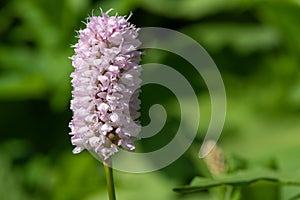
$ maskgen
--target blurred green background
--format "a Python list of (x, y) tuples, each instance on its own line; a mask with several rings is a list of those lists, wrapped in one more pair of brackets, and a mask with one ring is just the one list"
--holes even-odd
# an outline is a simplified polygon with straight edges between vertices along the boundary
[[(69, 104), (71, 88), (69, 75), (72, 70), (71, 61), (67, 58), (74, 54), (70, 44), (76, 44), (75, 31), (85, 27), (82, 21), (93, 12), (98, 15), (100, 6), (105, 12), (110, 8), (122, 15), (134, 12), (130, 21), (140, 27), (152, 26), (169, 28), (183, 32), (197, 41), (207, 50), (217, 65), (222, 75), (226, 89), (228, 103), (226, 124), (218, 145), (222, 150), (230, 163), (230, 158), (237, 157), (247, 163), (248, 168), (268, 165), (269, 160), (273, 160), (273, 168), (297, 175), (300, 171), (300, 55), (300, 0), (124, 0), (105, 0), (101, 1), (81, 0), (0, 0), (0, 129), (1, 133), (0, 148), (0, 199), (7, 200), (47, 199), (62, 200), (81, 200), (106, 199), (105, 177), (101, 164), (86, 152), (79, 155), (72, 155), (68, 126), (72, 114), (69, 109)], [(198, 159), (197, 154), (210, 117), (210, 103), (208, 93), (201, 76), (195, 76), (192, 69), (179, 58), (164, 52), (148, 50), (143, 62), (155, 62), (168, 64), (182, 72), (190, 81), (198, 95), (201, 111), (199, 134), (191, 147), (178, 161), (160, 171), (144, 174), (128, 174), (115, 171), (117, 198), (124, 200), (141, 199), (146, 200), (201, 199), (215, 199), (209, 193), (201, 194), (182, 195), (171, 191), (174, 187), (189, 183), (194, 176), (206, 176), (205, 167), (202, 160)], [(138, 143), (139, 149), (150, 150), (158, 143), (162, 145), (170, 141), (178, 125), (178, 117), (171, 114), (171, 119), (159, 136)], [(144, 86), (141, 98), (146, 106), (158, 102), (171, 110), (176, 102), (170, 95), (157, 95), (162, 88), (150, 89)], [(298, 187), (284, 187), (281, 191), (281, 199), (288, 200), (300, 192)], [(146, 107), (143, 111), (142, 123), (149, 121)]]

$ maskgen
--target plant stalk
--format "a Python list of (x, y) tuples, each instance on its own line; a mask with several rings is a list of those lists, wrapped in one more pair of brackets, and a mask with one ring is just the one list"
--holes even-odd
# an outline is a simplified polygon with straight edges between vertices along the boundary
[[(108, 192), (109, 200), (116, 200), (114, 184), (113, 176), (113, 172), (110, 161), (108, 161), (108, 163), (104, 161), (103, 163), (106, 177), (107, 187)], [(107, 164), (110, 163), (110, 166)]]

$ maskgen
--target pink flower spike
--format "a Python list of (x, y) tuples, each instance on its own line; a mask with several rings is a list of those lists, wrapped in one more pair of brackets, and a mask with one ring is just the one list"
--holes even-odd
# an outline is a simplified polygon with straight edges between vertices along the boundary
[(138, 97), (141, 80), (140, 79), (141, 67), (138, 63), (140, 60), (141, 53), (137, 50), (141, 43), (138, 38), (138, 28), (128, 22), (128, 19), (123, 16), (108, 16), (110, 10), (100, 16), (93, 16), (88, 18), (85, 29), (78, 31), (79, 35), (79, 42), (73, 46), (75, 53), (71, 58), (74, 71), (71, 75), (73, 89), (72, 93), (71, 108), (73, 112), (73, 116), (69, 126), (71, 130), (70, 134), (72, 143), (75, 147), (73, 153), (79, 153), (85, 149), (89, 150), (98, 155), (100, 159), (105, 160), (109, 159), (112, 155), (118, 152), (118, 146), (130, 151), (135, 149), (134, 141), (139, 139), (139, 134), (141, 127), (135, 120), (139, 117), (140, 101)]

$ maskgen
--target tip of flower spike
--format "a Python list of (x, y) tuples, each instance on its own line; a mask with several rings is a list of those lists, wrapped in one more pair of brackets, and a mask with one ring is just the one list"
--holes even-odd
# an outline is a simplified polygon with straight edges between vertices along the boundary
[(130, 12), (126, 19), (127, 22), (129, 19), (130, 19), (133, 14), (134, 13)]
[[(113, 12), (113, 8), (111, 8), (105, 12), (103, 11), (101, 7), (99, 8), (100, 10), (101, 16), (108, 16), (108, 15), (112, 10)], [(93, 13), (92, 16), (94, 16)]]
[(114, 8), (110, 8), (107, 12), (106, 10), (106, 14), (109, 14), (113, 9)]

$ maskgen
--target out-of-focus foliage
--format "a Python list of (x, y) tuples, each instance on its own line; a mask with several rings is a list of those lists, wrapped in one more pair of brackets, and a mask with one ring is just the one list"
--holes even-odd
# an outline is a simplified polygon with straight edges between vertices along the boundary
[[(130, 20), (139, 27), (152, 26), (171, 28), (185, 33), (200, 43), (210, 54), (219, 68), (225, 83), (228, 104), (226, 124), (218, 145), (223, 149), (229, 167), (239, 170), (251, 169), (265, 164), (270, 159), (276, 160), (278, 172), (299, 174), (300, 128), (299, 124), (300, 114), (300, 0), (294, 0), (137, 0), (102, 0), (98, 1), (86, 0), (2, 0), (0, 4), (0, 108), (1, 114), (0, 129), (1, 133), (0, 150), (0, 198), (8, 200), (23, 200), (53, 199), (57, 200), (82, 199), (90, 200), (106, 198), (105, 177), (100, 163), (86, 153), (76, 156), (72, 155), (67, 126), (71, 116), (68, 106), (71, 92), (69, 73), (73, 70), (69, 58), (73, 52), (70, 46), (76, 42), (75, 31), (84, 26), (83, 22), (88, 14), (99, 13), (99, 6), (105, 11), (112, 8), (120, 14), (134, 13)], [(207, 192), (183, 195), (174, 193), (171, 189), (180, 185), (186, 185), (196, 176), (210, 176), (205, 164), (197, 157), (199, 148), (210, 119), (210, 104), (208, 92), (201, 76), (196, 74), (186, 61), (174, 55), (156, 50), (147, 50), (144, 56), (143, 62), (158, 62), (174, 67), (188, 78), (198, 95), (201, 111), (199, 134), (191, 147), (180, 159), (164, 169), (156, 172), (138, 175), (115, 172), (117, 197), (123, 200), (140, 199), (202, 199), (206, 200), (219, 199), (219, 191), (211, 190)], [(169, 113), (168, 122), (161, 133), (152, 138), (139, 142), (138, 147), (143, 150), (152, 150), (169, 142), (178, 126), (179, 118), (173, 108), (178, 108), (178, 103), (165, 89), (157, 87), (144, 87), (141, 97), (145, 106), (142, 119), (143, 124), (149, 121), (146, 108), (153, 103), (162, 103)], [(282, 200), (296, 199), (300, 192), (299, 187), (285, 186), (277, 193)], [(253, 193), (248, 191), (231, 199), (249, 199)], [(261, 193), (268, 195), (270, 190), (259, 187)], [(234, 156), (241, 157), (246, 161), (231, 161)]]
[(2, 99), (27, 99), (44, 97), (47, 95), (53, 106), (64, 108), (69, 98), (70, 85), (67, 75), (71, 71), (70, 62), (67, 58), (71, 55), (70, 44), (74, 41), (72, 37), (76, 34), (73, 29), (81, 20), (80, 16), (85, 14), (89, 5), (88, 1), (38, 1), (30, 0), (20, 1), (16, 0), (6, 2), (2, 8), (0, 14), (1, 19), (0, 24), (1, 37), (0, 56), (1, 70), (0, 95)]

